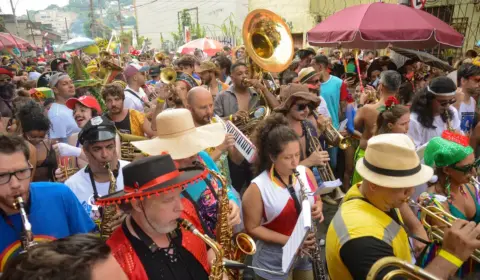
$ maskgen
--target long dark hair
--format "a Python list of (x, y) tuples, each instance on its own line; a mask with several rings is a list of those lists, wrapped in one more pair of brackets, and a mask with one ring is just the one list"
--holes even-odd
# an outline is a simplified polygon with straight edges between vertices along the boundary
[[(420, 90), (414, 97), (411, 108), (411, 112), (416, 113), (418, 116), (417, 120), (420, 124), (426, 128), (436, 128), (433, 124), (434, 119), (433, 104), (435, 96), (432, 91), (438, 94), (453, 92), (456, 90), (456, 85), (450, 78), (443, 76), (432, 79), (429, 85), (430, 91), (427, 87)], [(441, 117), (444, 122), (448, 121), (444, 114)], [(449, 109), (447, 109), (450, 116), (454, 113)]]
[(254, 132), (252, 138), (253, 142), (257, 149), (258, 155), (254, 168), (254, 175), (257, 176), (262, 172), (271, 168), (272, 164), (271, 158), (276, 158), (283, 150), (286, 144), (293, 141), (299, 141), (299, 138), (293, 130), (288, 125), (286, 117), (283, 114), (277, 113), (270, 116), (260, 123), (259, 123)]

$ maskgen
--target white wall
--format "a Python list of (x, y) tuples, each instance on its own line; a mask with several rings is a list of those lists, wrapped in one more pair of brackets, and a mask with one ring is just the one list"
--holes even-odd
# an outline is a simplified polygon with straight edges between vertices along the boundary
[[(244, 19), (248, 12), (248, 0), (160, 0), (147, 5), (142, 5), (153, 1), (149, 0), (136, 0), (137, 10), (137, 18), (139, 34), (150, 38), (152, 42), (152, 47), (160, 48), (160, 32), (162, 32), (164, 40), (171, 39), (171, 32), (177, 32), (178, 28), (178, 21), (177, 16), (178, 12), (184, 9), (188, 9), (198, 7), (199, 13), (199, 24), (207, 29), (207, 36), (213, 36), (209, 29), (214, 30), (217, 36), (221, 36), (221, 32), (214, 25), (221, 25), (226, 18), (232, 13), (235, 15), (236, 25), (241, 29)], [(192, 20), (195, 20), (195, 15), (192, 13)]]

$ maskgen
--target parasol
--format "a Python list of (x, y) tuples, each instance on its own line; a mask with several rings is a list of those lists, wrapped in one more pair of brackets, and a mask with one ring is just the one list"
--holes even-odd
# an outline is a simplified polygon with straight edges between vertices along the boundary
[(391, 50), (401, 55), (411, 59), (417, 59), (422, 62), (433, 67), (444, 70), (448, 72), (452, 71), (455, 69), (447, 63), (440, 59), (428, 53), (420, 51), (408, 49), (393, 47), (392, 46)]
[(182, 54), (194, 54), (195, 49), (199, 49), (201, 50), (209, 56), (213, 56), (218, 52), (222, 51), (223, 49), (223, 45), (219, 42), (212, 39), (203, 38), (199, 39), (193, 40), (185, 44), (178, 49), (178, 52)]
[(404, 5), (377, 2), (373, 3), (357, 5), (346, 8), (330, 16), (307, 33), (307, 39), (310, 45), (330, 47), (335, 47), (340, 44), (345, 48), (377, 49), (384, 48), (391, 44), (397, 47), (417, 49), (433, 48), (437, 46), (449, 48), (458, 48), (463, 46), (464, 36), (438, 18), (424, 11), (412, 8)]
[(12, 34), (1, 32), (0, 33), (0, 48), (4, 47), (5, 48), (14, 48), (16, 47), (21, 50), (25, 50), (28, 48), (33, 49), (37, 49), (37, 47), (26, 40)]
[(69, 52), (84, 48), (95, 44), (96, 42), (93, 40), (89, 38), (83, 37), (78, 37), (69, 40), (65, 43), (60, 46), (59, 47), (59, 48), (55, 50), (58, 52)]

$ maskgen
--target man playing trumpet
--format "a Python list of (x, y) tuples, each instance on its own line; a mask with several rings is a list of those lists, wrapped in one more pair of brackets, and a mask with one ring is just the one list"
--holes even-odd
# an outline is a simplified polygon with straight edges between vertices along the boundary
[[(412, 256), (409, 240), (402, 217), (398, 208), (409, 200), (414, 191), (413, 186), (418, 186), (428, 181), (433, 176), (433, 170), (429, 167), (421, 164), (418, 156), (415, 151), (415, 145), (407, 135), (399, 134), (382, 134), (371, 138), (368, 143), (364, 158), (360, 159), (356, 165), (357, 170), (364, 179), (362, 183), (353, 186), (346, 195), (344, 202), (332, 221), (327, 232), (326, 257), (330, 275), (332, 280), (356, 279), (365, 279), (373, 264), (384, 257), (393, 256), (410, 263)], [(454, 274), (475, 249), (480, 248), (480, 240), (477, 239), (480, 234), (480, 227), (476, 223), (463, 220), (458, 220), (453, 223), (451, 228), (445, 231), (442, 247), (438, 254), (424, 270), (444, 280)], [(392, 269), (388, 266), (380, 275), (380, 279)]]

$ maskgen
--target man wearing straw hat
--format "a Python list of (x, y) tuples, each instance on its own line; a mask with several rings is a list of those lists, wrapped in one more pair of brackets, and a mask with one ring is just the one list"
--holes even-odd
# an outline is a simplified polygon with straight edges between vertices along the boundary
[(189, 221), (201, 231), (201, 222), (195, 211), (195, 207), (180, 195), (182, 190), (197, 180), (205, 178), (208, 172), (202, 168), (186, 170), (178, 170), (172, 158), (167, 154), (140, 159), (124, 167), (123, 171), (125, 175), (125, 189), (97, 200), (97, 204), (105, 206), (116, 204), (128, 215), (122, 225), (113, 232), (107, 243), (112, 248), (112, 253), (130, 279), (176, 279), (180, 280), (207, 279), (210, 269), (210, 262), (214, 257), (207, 249), (205, 243), (191, 232), (178, 227), (177, 219), (181, 218)]
[[(213, 160), (204, 150), (210, 147), (217, 147), (222, 144), (225, 138), (226, 131), (221, 123), (208, 124), (200, 127), (195, 127), (192, 115), (187, 109), (172, 109), (161, 113), (156, 117), (157, 129), (157, 137), (149, 140), (132, 142), (133, 145), (143, 152), (151, 156), (155, 155), (159, 155), (163, 152), (169, 153), (176, 163), (179, 168), (190, 168), (199, 165), (204, 166), (210, 170), (217, 172), (219, 171)], [(210, 176), (190, 186), (181, 194), (195, 206), (202, 221), (203, 230), (209, 235), (213, 237), (217, 221), (218, 199), (217, 195), (218, 189), (222, 187), (220, 182)], [(230, 200), (230, 207), (231, 213), (229, 217), (229, 226), (238, 225), (241, 221), (240, 217), (239, 202), (229, 185), (228, 196)]]
[[(429, 167), (421, 164), (413, 142), (406, 134), (383, 134), (370, 138), (364, 157), (356, 163), (357, 170), (364, 179), (362, 183), (352, 186), (344, 198), (344, 202), (332, 221), (327, 232), (326, 256), (329, 272), (332, 280), (365, 279), (369, 271), (375, 262), (387, 256), (394, 256), (409, 263), (413, 260), (407, 232), (398, 208), (408, 201), (414, 192), (414, 187), (426, 182), (433, 176), (433, 170)], [(445, 231), (442, 248), (436, 258), (426, 267), (426, 271), (442, 279), (446, 279), (454, 274), (475, 249), (480, 248), (480, 240), (477, 239), (480, 234), (480, 225), (463, 220), (456, 220), (451, 227)], [(395, 268), (388, 267), (380, 272), (380, 276), (384, 275)]]

